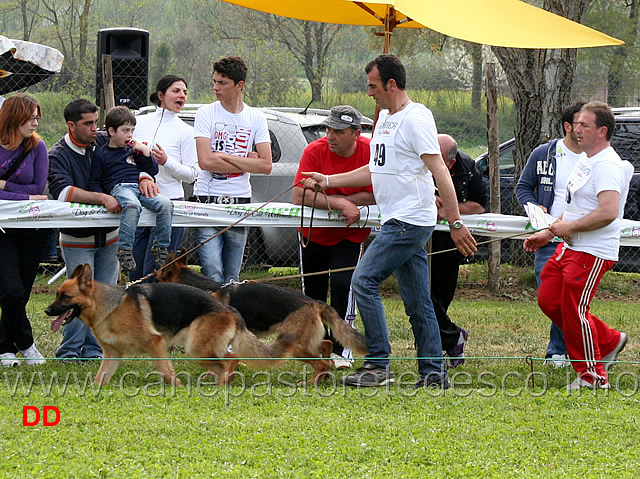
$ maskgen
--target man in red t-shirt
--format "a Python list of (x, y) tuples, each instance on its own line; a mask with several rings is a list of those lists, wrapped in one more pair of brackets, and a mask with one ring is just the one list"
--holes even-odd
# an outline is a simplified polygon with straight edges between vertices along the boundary
[[(348, 172), (369, 163), (369, 139), (361, 136), (361, 114), (351, 106), (335, 106), (325, 121), (327, 136), (309, 144), (303, 153), (294, 182), (303, 178), (301, 172), (313, 171), (328, 175)], [(306, 248), (300, 248), (301, 274), (355, 266), (361, 254), (362, 244), (370, 233), (370, 228), (332, 228), (313, 228), (310, 237), (308, 227), (299, 232), (309, 242)], [(316, 300), (327, 301), (330, 280), (331, 304), (341, 317), (351, 325), (356, 315), (356, 306), (350, 290), (352, 270), (328, 275), (302, 277), (302, 287), (304, 294)], [(375, 204), (371, 185), (362, 187), (332, 188), (329, 184), (326, 193), (330, 203), (321, 193), (316, 196), (316, 208), (339, 210), (348, 227), (361, 217), (357, 205)], [(351, 366), (350, 353), (328, 333), (327, 339), (331, 339), (334, 344), (331, 356), (334, 366), (340, 370)], [(313, 204), (313, 192), (305, 190), (298, 185), (293, 191), (293, 203), (309, 206)]]

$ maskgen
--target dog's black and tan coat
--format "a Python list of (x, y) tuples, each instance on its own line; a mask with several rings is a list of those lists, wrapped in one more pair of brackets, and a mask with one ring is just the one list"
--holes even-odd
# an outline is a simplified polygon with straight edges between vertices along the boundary
[(103, 349), (104, 356), (95, 379), (96, 384), (107, 384), (115, 371), (121, 358), (142, 353), (151, 355), (157, 369), (169, 384), (181, 386), (168, 358), (168, 348), (173, 345), (183, 345), (187, 354), (194, 358), (204, 358), (196, 362), (217, 376), (220, 385), (228, 385), (233, 379), (239, 356), (246, 365), (262, 368), (269, 368), (282, 364), (283, 360), (271, 359), (289, 357), (295, 345), (291, 338), (281, 334), (270, 347), (261, 342), (247, 328), (243, 319), (234, 308), (224, 305), (218, 300), (200, 289), (182, 284), (139, 284), (127, 288), (107, 285), (92, 279), (91, 265), (85, 264), (77, 267), (69, 278), (58, 289), (56, 300), (44, 310), (50, 316), (59, 316), (52, 321), (51, 328), (55, 331), (72, 318), (77, 317), (90, 327)]
[(294, 356), (298, 358), (312, 366), (315, 374), (308, 382), (315, 383), (322, 379), (331, 367), (328, 358), (332, 349), (332, 342), (325, 339), (325, 325), (331, 329), (333, 334), (341, 344), (362, 355), (367, 353), (365, 337), (341, 319), (334, 308), (323, 302), (314, 300), (295, 290), (263, 283), (239, 283), (224, 285), (196, 272), (187, 266), (183, 260), (174, 261), (176, 256), (170, 252), (163, 268), (156, 272), (157, 281), (187, 284), (208, 291), (227, 304), (238, 310), (245, 320), (248, 329), (261, 338), (274, 333), (287, 334), (293, 337), (295, 341)]

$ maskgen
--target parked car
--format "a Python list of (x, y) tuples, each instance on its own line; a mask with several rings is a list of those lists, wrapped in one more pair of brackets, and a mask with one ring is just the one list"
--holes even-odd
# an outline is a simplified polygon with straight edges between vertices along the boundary
[[(280, 194), (292, 185), (303, 150), (311, 142), (325, 136), (325, 127), (322, 123), (329, 114), (329, 110), (321, 109), (286, 107), (257, 108), (266, 115), (271, 139), (273, 166), (270, 175), (251, 174), (252, 202), (265, 202)], [(281, 266), (296, 266), (298, 262), (297, 233), (296, 228), (260, 227), (251, 227), (245, 255), (247, 264), (265, 264)], [(198, 104), (186, 104), (179, 116), (187, 123), (193, 125), (197, 109), (204, 105)], [(374, 120), (363, 117), (362, 124), (363, 134), (370, 136)], [(156, 106), (149, 106), (133, 112), (138, 116), (155, 112)], [(194, 244), (193, 232), (188, 231), (184, 241), (185, 247)], [(277, 199), (278, 202), (292, 202), (292, 192), (290, 191)], [(190, 193), (192, 185), (185, 185), (186, 194)]]
[[(624, 211), (624, 218), (634, 220), (640, 220), (640, 108), (613, 108), (616, 121), (616, 128), (611, 140), (611, 144), (622, 159), (630, 161), (634, 167), (634, 171)], [(500, 157), (499, 163), (500, 169), (501, 214), (524, 215), (522, 207), (516, 201), (512, 201), (515, 186), (514, 177), (515, 166), (513, 155), (515, 147), (515, 137), (499, 145)], [(620, 247), (620, 258), (614, 269), (618, 271), (627, 271), (640, 272), (640, 249), (632, 247)], [(486, 178), (489, 174), (488, 159), (488, 153), (484, 153), (475, 160), (479, 170)], [(509, 252), (505, 251), (507, 257), (508, 261)]]

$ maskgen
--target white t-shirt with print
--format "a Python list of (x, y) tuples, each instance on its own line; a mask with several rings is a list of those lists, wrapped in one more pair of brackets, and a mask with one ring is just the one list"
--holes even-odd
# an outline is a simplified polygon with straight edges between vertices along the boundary
[(561, 138), (556, 144), (556, 159), (554, 191), (554, 200), (548, 213), (554, 218), (558, 218), (562, 213), (564, 209), (567, 181), (576, 164), (582, 153), (575, 153), (568, 148)]
[(369, 166), (375, 198), (381, 214), (382, 224), (391, 219), (395, 219), (418, 226), (434, 226), (437, 219), (437, 209), (435, 203), (435, 190), (432, 174), (421, 158), (421, 154), (440, 154), (435, 122), (431, 111), (420, 103), (411, 103), (392, 116), (387, 109), (380, 112), (370, 147), (371, 152)]
[[(243, 103), (243, 107), (240, 113), (232, 113), (228, 111), (218, 101), (202, 107), (196, 113), (194, 128), (194, 138), (206, 138), (210, 140), (212, 151), (223, 152), (238, 156), (247, 157), (255, 144), (270, 143), (270, 139), (266, 117), (262, 112)], [(210, 196), (227, 195), (237, 197), (251, 197), (250, 173), (218, 173), (201, 170), (194, 189), (195, 195)]]
[(620, 226), (629, 189), (629, 185), (633, 172), (633, 166), (627, 161), (622, 161), (618, 155), (612, 147), (608, 147), (597, 154), (589, 158), (583, 152), (567, 182), (567, 191), (563, 219), (570, 221), (576, 220), (589, 214), (599, 206), (598, 194), (604, 191), (617, 191), (620, 195), (620, 200), (617, 218), (608, 225), (597, 230), (578, 233), (571, 235), (572, 245), (566, 247), (576, 251), (585, 252), (604, 259), (614, 261), (618, 260)]

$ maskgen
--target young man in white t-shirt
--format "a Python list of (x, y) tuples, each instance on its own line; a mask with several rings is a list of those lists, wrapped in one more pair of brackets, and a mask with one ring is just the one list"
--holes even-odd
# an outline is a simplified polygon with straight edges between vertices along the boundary
[[(247, 67), (242, 58), (231, 56), (222, 59), (214, 64), (214, 91), (218, 101), (200, 108), (196, 114), (194, 132), (199, 165), (201, 169), (194, 190), (195, 200), (199, 202), (222, 204), (249, 203), (251, 199), (250, 173), (270, 174), (272, 166), (272, 154), (266, 117), (259, 111), (246, 105), (241, 98), (246, 79)], [(238, 280), (247, 236), (247, 228), (235, 227), (201, 246), (198, 250), (203, 272), (207, 276), (217, 281), (226, 282)], [(215, 227), (198, 228), (196, 239), (203, 242), (224, 228)]]
[(631, 163), (621, 160), (609, 143), (615, 127), (615, 119), (610, 108), (603, 102), (590, 102), (583, 106), (579, 119), (574, 126), (579, 145), (583, 152), (567, 182), (564, 210), (562, 216), (547, 229), (536, 233), (524, 241), (524, 249), (531, 252), (546, 244), (555, 236), (565, 241), (555, 252), (543, 269), (538, 296), (538, 303), (543, 312), (562, 329), (572, 365), (578, 374), (577, 379), (568, 385), (566, 389), (595, 388), (610, 389), (608, 370), (626, 344), (627, 336), (609, 326), (590, 312), (589, 307), (602, 276), (614, 265), (618, 258), (620, 224), (633, 170)]
[[(526, 209), (528, 203), (538, 205), (545, 213), (549, 213), (553, 218), (557, 218), (563, 213), (567, 180), (574, 168), (582, 151), (578, 144), (574, 124), (578, 121), (581, 109), (586, 102), (578, 102), (563, 110), (561, 117), (561, 125), (565, 133), (564, 138), (554, 140), (539, 146), (530, 154), (516, 187), (516, 195), (520, 204)], [(545, 363), (560, 368), (568, 365), (568, 355), (562, 332), (553, 322), (550, 329), (550, 337), (545, 356)], [(540, 285), (540, 277), (543, 267), (555, 251), (558, 243), (551, 242), (535, 251), (534, 269), (538, 286)]]
[(406, 91), (406, 75), (403, 65), (395, 55), (384, 54), (371, 61), (366, 68), (369, 93), (381, 110), (370, 145), (370, 164), (346, 173), (325, 175), (315, 172), (304, 173), (311, 178), (303, 182), (305, 187), (338, 188), (372, 184), (373, 192), (381, 214), (382, 228), (361, 259), (353, 275), (352, 288), (365, 329), (368, 351), (364, 365), (355, 372), (342, 378), (343, 384), (356, 387), (377, 387), (393, 383), (394, 379), (390, 366), (390, 346), (383, 304), (379, 292), (379, 285), (395, 271), (403, 301), (414, 333), (419, 375), (415, 386), (446, 389), (450, 386), (443, 360), (439, 328), (429, 293), (429, 277), (427, 257), (424, 247), (434, 228), (437, 216), (434, 183), (435, 177), (451, 229), (451, 236), (459, 251), (466, 257), (476, 252), (476, 242), (461, 220), (455, 191), (450, 174), (441, 156), (433, 114), (424, 105), (411, 102)]

